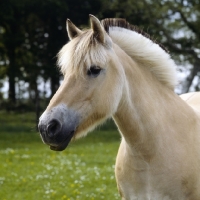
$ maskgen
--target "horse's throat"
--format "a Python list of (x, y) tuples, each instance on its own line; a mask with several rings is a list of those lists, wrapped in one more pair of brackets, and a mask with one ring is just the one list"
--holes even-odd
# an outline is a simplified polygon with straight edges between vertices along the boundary
[[(148, 91), (140, 92), (143, 90), (136, 90), (139, 92), (133, 96), (129, 100), (125, 100), (119, 107), (113, 118), (119, 129), (128, 146), (135, 152), (140, 155), (146, 160), (151, 159), (159, 150), (159, 146), (162, 133), (164, 131), (163, 126), (163, 121), (168, 120), (166, 112), (167, 108), (171, 109), (170, 108), (170, 93), (174, 93), (168, 90), (166, 91), (160, 91), (160, 96), (158, 96), (158, 90), (149, 89)], [(167, 94), (165, 98), (161, 98), (162, 94), (165, 97), (165, 94)], [(162, 107), (162, 113), (161, 109)]]

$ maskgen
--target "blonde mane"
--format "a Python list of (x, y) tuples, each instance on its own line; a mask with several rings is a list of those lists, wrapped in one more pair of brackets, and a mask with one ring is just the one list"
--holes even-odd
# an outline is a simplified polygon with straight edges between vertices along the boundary
[[(131, 25), (123, 19), (103, 19), (101, 23), (113, 42), (126, 52), (133, 60), (140, 64), (144, 66), (149, 70), (156, 76), (159, 81), (170, 88), (174, 89), (177, 83), (176, 72), (176, 66), (174, 62), (170, 57), (166, 50), (163, 46), (151, 40), (149, 35), (141, 31), (136, 27)], [(75, 38), (65, 45), (58, 54), (58, 64), (63, 74), (65, 74), (67, 69), (71, 68), (75, 68), (83, 73), (85, 68), (89, 67), (93, 64), (105, 64), (107, 61), (107, 55), (105, 50), (105, 46), (99, 43), (93, 35), (92, 30), (90, 29), (84, 31), (81, 35)]]
[(166, 49), (162, 45), (155, 42), (151, 40), (150, 36), (136, 27), (131, 25), (123, 19), (106, 19), (101, 21), (105, 29), (114, 42), (121, 48), (134, 60), (148, 68), (157, 78), (161, 82), (171, 88), (175, 87), (177, 83), (176, 70), (176, 66), (174, 62), (170, 57)]

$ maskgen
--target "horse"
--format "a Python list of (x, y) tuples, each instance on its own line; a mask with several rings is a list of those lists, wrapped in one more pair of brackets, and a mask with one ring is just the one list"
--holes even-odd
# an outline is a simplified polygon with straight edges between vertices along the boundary
[(161, 45), (135, 26), (131, 25), (124, 19), (114, 18), (101, 20), (90, 14), (90, 22), (91, 28), (82, 31), (68, 19), (66, 24), (69, 42), (62, 47), (58, 54), (58, 66), (63, 74), (64, 80), (41, 116), (38, 125), (41, 137), (44, 143), (50, 146), (51, 150), (60, 151), (64, 150), (72, 140), (85, 136), (97, 126), (112, 117), (121, 135), (121, 141), (116, 160), (115, 173), (118, 190), (122, 200), (200, 200), (200, 106), (199, 102), (200, 93), (191, 93), (180, 96), (173, 91), (177, 83), (176, 72), (176, 65), (166, 49)]

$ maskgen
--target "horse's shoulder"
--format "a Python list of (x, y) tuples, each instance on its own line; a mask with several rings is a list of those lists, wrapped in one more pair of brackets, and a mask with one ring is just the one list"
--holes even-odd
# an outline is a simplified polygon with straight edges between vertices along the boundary
[(190, 92), (192, 93), (188, 93), (180, 95), (181, 99), (182, 99), (196, 111), (200, 114), (200, 92)]

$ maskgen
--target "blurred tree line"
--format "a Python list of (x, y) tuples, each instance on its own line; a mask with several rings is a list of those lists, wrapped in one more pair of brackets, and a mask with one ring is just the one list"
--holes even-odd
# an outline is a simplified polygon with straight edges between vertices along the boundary
[[(187, 92), (192, 88), (199, 91), (200, 85), (200, 31), (199, 27), (200, 23), (200, 0), (97, 0), (47, 0), (43, 1), (39, 0), (0, 0), (0, 108), (15, 109), (20, 107), (20, 105), (33, 105), (39, 115), (39, 108), (42, 104), (40, 100), (49, 98), (54, 94), (58, 87), (60, 82), (61, 76), (56, 66), (56, 55), (59, 50), (68, 40), (65, 25), (66, 19), (69, 18), (79, 27), (84, 27), (88, 25), (88, 14), (93, 14), (101, 19), (109, 17), (116, 17), (125, 18), (131, 23), (138, 26), (153, 37), (153, 38), (166, 46), (179, 66), (179, 71), (187, 75), (179, 87), (179, 93)], [(9, 89), (8, 92), (8, 99), (4, 99), (1, 90), (6, 77), (7, 77)], [(51, 88), (45, 88), (47, 81)], [(46, 95), (48, 89), (51, 95)], [(25, 92), (29, 95), (24, 97)], [(42, 90), (40, 85), (44, 85)]]

